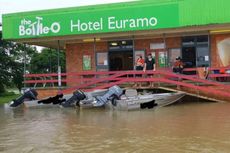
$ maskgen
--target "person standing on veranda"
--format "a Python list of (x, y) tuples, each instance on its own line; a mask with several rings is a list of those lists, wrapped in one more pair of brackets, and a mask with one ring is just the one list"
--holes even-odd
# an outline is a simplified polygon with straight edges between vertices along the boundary
[[(156, 66), (154, 58), (153, 59), (152, 54), (148, 54), (148, 55), (145, 61), (144, 67), (143, 71), (144, 70), (145, 73), (147, 69), (147, 71), (148, 71), (152, 71), (150, 70), (155, 71), (156, 70)], [(154, 87), (154, 83), (152, 82), (150, 82), (150, 87)], [(152, 78), (153, 76), (153, 74), (149, 74), (148, 76)]]
[(184, 63), (182, 61), (181, 57), (177, 57), (173, 65), (173, 69), (172, 67), (174, 73), (177, 73), (182, 74), (183, 72), (184, 67)]
[[(142, 56), (139, 56), (135, 64), (135, 67), (136, 71), (143, 71), (145, 62)], [(137, 87), (138, 85), (139, 84), (141, 88), (141, 83), (137, 83), (136, 82), (134, 87)], [(142, 76), (141, 74), (139, 74), (135, 76), (139, 77), (143, 77)]]

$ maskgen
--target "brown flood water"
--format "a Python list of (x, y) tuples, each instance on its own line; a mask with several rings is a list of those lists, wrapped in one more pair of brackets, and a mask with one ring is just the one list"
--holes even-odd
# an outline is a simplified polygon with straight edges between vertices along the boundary
[(0, 152), (19, 153), (45, 153), (49, 152), (56, 153), (109, 153), (196, 153), (230, 153), (230, 104), (226, 103), (187, 103), (161, 108), (157, 110), (135, 111), (129, 112), (97, 110), (82, 110), (54, 108), (44, 109), (24, 109), (13, 110), (0, 107)]

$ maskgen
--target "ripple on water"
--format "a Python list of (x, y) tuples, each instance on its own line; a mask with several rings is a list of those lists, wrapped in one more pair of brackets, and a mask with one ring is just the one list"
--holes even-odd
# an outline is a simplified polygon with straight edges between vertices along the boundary
[(58, 153), (66, 152), (71, 153), (77, 152), (84, 153), (91, 152), (99, 153), (103, 152), (110, 153), (119, 152), (126, 153), (158, 152), (167, 153), (194, 153), (198, 152), (209, 153), (230, 153), (230, 117), (229, 112), (230, 108), (230, 104), (208, 104), (199, 104), (179, 105), (163, 108), (156, 111), (128, 112), (117, 112), (98, 110), (90, 110), (92, 111), (83, 110), (79, 112), (72, 109), (61, 109), (57, 108), (53, 109), (7, 110), (0, 108), (0, 112), (1, 116), (0, 121), (0, 152), (15, 153), (15, 152), (32, 153), (43, 153), (51, 152)]

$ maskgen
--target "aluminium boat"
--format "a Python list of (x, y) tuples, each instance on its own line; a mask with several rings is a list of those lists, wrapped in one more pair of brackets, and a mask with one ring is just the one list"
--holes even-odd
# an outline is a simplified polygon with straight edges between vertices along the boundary
[(149, 109), (153, 109), (162, 107), (170, 105), (178, 101), (185, 96), (185, 94), (181, 92), (173, 93), (164, 93), (156, 94), (148, 93), (142, 94), (144, 93), (138, 93), (136, 90), (130, 89), (125, 91), (127, 92), (118, 99), (115, 99), (113, 103), (110, 104), (112, 104), (112, 108), (119, 110), (136, 110)]
[(114, 86), (110, 88), (105, 90), (98, 90), (91, 92), (84, 92), (80, 90), (77, 90), (72, 94), (67, 95), (59, 94), (55, 96), (40, 100), (33, 99), (29, 100), (24, 99), (23, 102), (21, 97), (20, 105), (21, 104), (28, 108), (35, 108), (56, 107), (64, 107), (62, 108), (71, 107), (79, 107), (83, 109), (98, 108), (104, 108), (116, 110), (133, 110), (152, 109), (167, 106), (176, 102), (186, 95), (182, 92), (168, 93), (161, 93), (157, 94), (149, 92), (138, 92), (134, 89), (122, 89), (118, 86)]
[[(123, 90), (119, 87), (118, 86), (114, 86), (110, 88), (109, 87), (108, 91), (100, 92), (96, 92), (86, 93), (85, 95), (85, 99), (79, 102), (79, 106), (82, 108), (94, 108), (103, 107), (111, 109), (120, 110), (136, 110), (149, 109), (153, 109), (170, 105), (178, 101), (186, 95), (182, 92), (168, 93), (152, 94), (154, 93), (138, 93), (137, 90), (133, 89), (129, 89)], [(102, 102), (101, 99), (105, 99)]]

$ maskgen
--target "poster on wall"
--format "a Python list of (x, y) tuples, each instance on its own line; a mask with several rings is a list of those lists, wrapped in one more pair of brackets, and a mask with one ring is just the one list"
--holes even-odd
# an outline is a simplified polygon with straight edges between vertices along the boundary
[(108, 71), (109, 67), (108, 66), (108, 52), (97, 52), (96, 55), (96, 70), (99, 71)]
[(108, 66), (108, 53), (106, 52), (104, 53), (98, 53), (96, 54), (97, 60), (96, 58), (97, 62), (97, 66)]
[(160, 68), (161, 67), (166, 67), (167, 65), (167, 53), (163, 51), (161, 52), (159, 52), (158, 63)]
[(91, 56), (89, 55), (83, 55), (83, 70), (91, 70)]
[(222, 66), (226, 67), (230, 65), (230, 38), (228, 38), (230, 37), (226, 38), (222, 40), (217, 41), (218, 57), (219, 55), (220, 66)]

